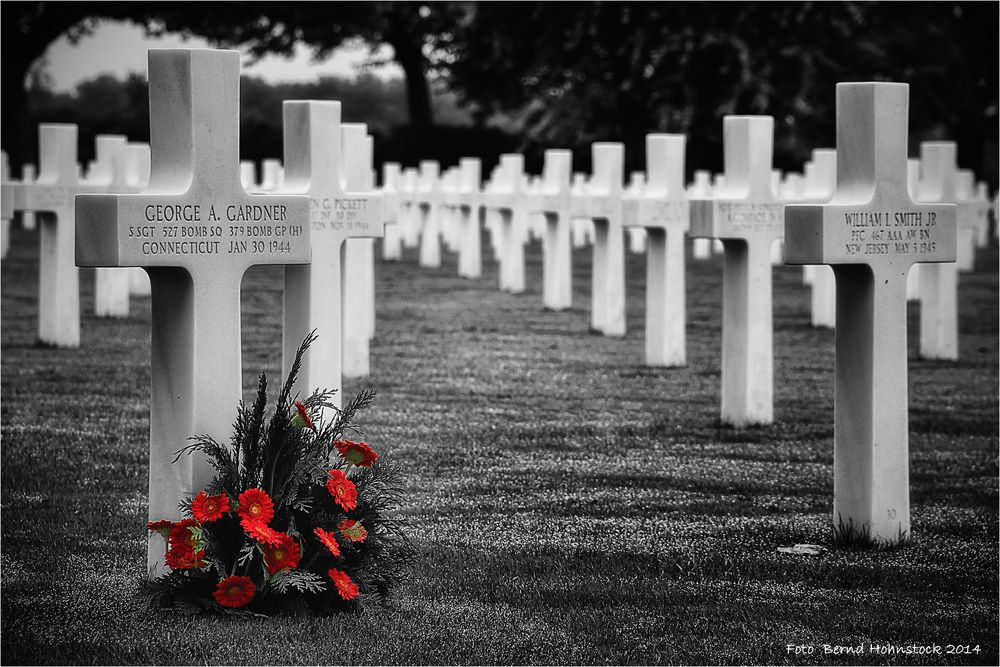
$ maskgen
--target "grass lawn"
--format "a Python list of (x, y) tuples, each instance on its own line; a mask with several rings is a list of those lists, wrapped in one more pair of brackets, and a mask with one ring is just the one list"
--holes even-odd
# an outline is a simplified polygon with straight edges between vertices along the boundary
[[(377, 262), (377, 322), (371, 378), (346, 382), (348, 395), (369, 384), (379, 392), (374, 407), (361, 416), (368, 443), (406, 467), (407, 506), (419, 559), (409, 582), (386, 604), (349, 617), (280, 619), (192, 618), (146, 608), (136, 592), (145, 567), (150, 299), (132, 299), (132, 316), (118, 321), (93, 318), (93, 273), (82, 270), (82, 349), (61, 350), (36, 347), (37, 239), (17, 228), (2, 272), (2, 663), (219, 664), (423, 663), (998, 664), (998, 255), (996, 247), (978, 252), (978, 272), (960, 276), (960, 362), (917, 361), (917, 305), (909, 306), (910, 467), (913, 541), (891, 552), (832, 546), (833, 332), (809, 327), (808, 296), (799, 268), (775, 268), (775, 424), (736, 430), (719, 425), (721, 258), (688, 263), (688, 367), (656, 370), (643, 365), (645, 259), (628, 255), (628, 334), (620, 341), (588, 333), (590, 251), (574, 251), (574, 309), (557, 313), (542, 309), (540, 248), (528, 249), (528, 293), (514, 296), (498, 292), (496, 267), (487, 251), (482, 280), (457, 279), (455, 256), (447, 252), (441, 270), (419, 269), (413, 249), (398, 263)], [(281, 272), (272, 267), (250, 270), (243, 283), (244, 389), (250, 394), (261, 369), (277, 381), (280, 361)], [(978, 646), (979, 654), (872, 655), (868, 645)], [(831, 549), (821, 556), (793, 556), (776, 549), (809, 542)], [(823, 645), (865, 648), (863, 655), (825, 653)], [(232, 421), (236, 406), (219, 405), (219, 419)], [(811, 647), (812, 653), (789, 653), (789, 644)]]

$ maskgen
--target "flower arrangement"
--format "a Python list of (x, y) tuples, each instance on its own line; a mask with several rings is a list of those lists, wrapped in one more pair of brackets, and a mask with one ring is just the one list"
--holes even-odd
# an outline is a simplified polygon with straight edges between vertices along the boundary
[[(167, 545), (165, 563), (171, 571), (145, 585), (151, 603), (187, 611), (213, 610), (222, 612), (266, 614), (311, 611), (321, 614), (356, 609), (367, 600), (381, 600), (402, 581), (414, 552), (403, 531), (404, 522), (392, 514), (399, 504), (398, 471), (365, 443), (347, 439), (355, 415), (375, 399), (372, 390), (361, 391), (342, 411), (329, 402), (333, 392), (319, 391), (300, 401), (290, 396), (304, 353), (316, 336), (311, 332), (299, 348), (272, 415), (265, 426), (266, 376), (261, 373), (255, 402), (249, 408), (241, 400), (229, 447), (206, 436), (196, 436), (176, 457), (202, 451), (217, 472), (208, 487), (181, 503), (182, 520), (149, 522), (148, 531), (161, 535)], [(335, 417), (324, 424), (318, 417), (323, 410)]]

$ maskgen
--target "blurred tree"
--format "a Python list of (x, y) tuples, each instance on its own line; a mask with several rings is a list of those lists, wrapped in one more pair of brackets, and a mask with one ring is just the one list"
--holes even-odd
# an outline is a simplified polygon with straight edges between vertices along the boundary
[(960, 160), (981, 174), (987, 165), (996, 184), (997, 90), (997, 3), (757, 2), (730, 3), (536, 2), (531, 3), (472, 3), (460, 18), (448, 44), (449, 81), (482, 119), (501, 112), (515, 117), (528, 138), (541, 143), (574, 147), (601, 139), (625, 141), (633, 168), (639, 168), (644, 134), (654, 131), (682, 132), (689, 136), (689, 164), (721, 170), (721, 116), (734, 113), (774, 115), (776, 120), (776, 166), (798, 169), (813, 147), (834, 145), (834, 86), (839, 81), (892, 80), (911, 83), (910, 124), (913, 139), (946, 136), (960, 142)]
[(3, 145), (16, 167), (31, 153), (29, 143), (33, 135), (26, 119), (26, 80), (32, 64), (43, 55), (48, 46), (65, 33), (74, 42), (105, 20), (127, 21), (143, 26), (150, 36), (171, 32), (201, 36), (220, 46), (244, 47), (257, 57), (270, 53), (292, 55), (298, 42), (312, 47), (315, 58), (324, 58), (348, 40), (361, 38), (372, 46), (372, 55), (382, 43), (392, 46), (394, 59), (404, 71), (411, 126), (421, 128), (433, 124), (429, 76), (432, 68), (426, 54), (433, 53), (440, 34), (453, 22), (451, 3), (430, 4), (406, 2), (305, 2), (275, 3), (245, 2), (142, 2), (7, 2), (0, 4), (0, 30), (5, 48), (2, 61)]

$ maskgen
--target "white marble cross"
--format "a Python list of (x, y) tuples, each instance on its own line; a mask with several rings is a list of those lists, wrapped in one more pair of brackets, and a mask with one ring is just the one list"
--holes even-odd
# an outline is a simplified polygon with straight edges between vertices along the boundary
[(393, 162), (383, 162), (382, 183), (380, 190), (382, 197), (385, 227), (384, 238), (382, 243), (383, 251), (383, 259), (387, 261), (399, 261), (402, 257), (402, 233), (401, 204), (399, 191), (401, 184), (401, 164)]
[(419, 216), (417, 225), (420, 235), (419, 266), (426, 268), (437, 268), (441, 266), (441, 240), (440, 219), (441, 195), (439, 178), (440, 168), (438, 161), (425, 160), (420, 162), (419, 178), (417, 186), (416, 202)]
[[(371, 371), (370, 356), (370, 342), (375, 333), (374, 274), (374, 239), (369, 232), (368, 236), (356, 236), (346, 240), (344, 246), (343, 293), (344, 297), (343, 316), (343, 376), (351, 378), (369, 377)], [(375, 190), (371, 172), (373, 157), (373, 139), (367, 133), (366, 124), (346, 123), (342, 127), (342, 167), (344, 175), (344, 187), (355, 197), (368, 197), (372, 207), (378, 209), (377, 216), (379, 224), (373, 226), (379, 236), (383, 235), (381, 204), (381, 195)]]
[(295, 390), (303, 396), (318, 388), (335, 390), (334, 404), (340, 408), (345, 349), (343, 337), (345, 302), (345, 240), (355, 237), (376, 237), (382, 235), (383, 221), (379, 194), (363, 191), (359, 184), (368, 178), (363, 153), (354, 146), (349, 152), (343, 142), (347, 135), (356, 140), (356, 132), (342, 133), (340, 102), (331, 101), (290, 101), (283, 102), (285, 174), (283, 192), (308, 195), (311, 236), (312, 260), (309, 264), (285, 266), (283, 372), (289, 370), (296, 349), (306, 335), (315, 328), (318, 337), (304, 358)]
[(949, 204), (915, 204), (907, 191), (908, 85), (898, 83), (842, 83), (837, 85), (837, 191), (826, 205), (791, 205), (786, 208), (786, 247), (789, 264), (833, 264), (837, 282), (833, 523), (839, 538), (858, 538), (877, 543), (896, 543), (910, 534), (907, 379), (906, 309), (905, 294), (907, 273), (911, 263), (953, 261), (955, 256), (955, 207)]
[(486, 211), (485, 215), (494, 219), (494, 228), (499, 239), (497, 250), (499, 262), (499, 288), (513, 294), (523, 293), (525, 289), (525, 252), (524, 248), (527, 220), (527, 199), (523, 181), (524, 157), (519, 154), (502, 154), (498, 168), (489, 188), (482, 193), (483, 205)]
[(773, 138), (773, 118), (769, 116), (725, 116), (724, 121), (725, 177), (715, 189), (713, 199), (693, 200), (691, 212), (691, 236), (720, 239), (724, 245), (721, 392), (721, 420), (736, 426), (771, 423), (773, 419), (773, 354), (771, 253), (773, 244), (784, 236), (784, 204), (777, 200), (771, 187), (771, 165)]
[[(625, 229), (629, 252), (633, 254), (641, 254), (646, 252), (646, 232), (644, 228), (636, 226), (627, 226)], [(641, 196), (646, 186), (646, 173), (635, 171), (630, 173), (629, 183), (623, 194), (625, 198)]]
[(972, 272), (975, 268), (975, 256), (978, 245), (977, 240), (980, 234), (981, 221), (980, 214), (986, 211), (974, 197), (974, 173), (970, 170), (958, 169), (955, 178), (955, 202), (957, 206), (957, 219), (958, 231), (957, 264), (958, 270), (962, 272)]
[[(141, 192), (148, 184), (150, 175), (151, 161), (150, 146), (146, 143), (128, 143), (126, 147), (125, 160), (125, 172), (126, 192)], [(139, 267), (127, 269), (129, 273), (129, 293), (133, 296), (148, 297), (151, 293), (151, 284), (145, 270)]]
[[(37, 220), (34, 212), (25, 210), (21, 212), (21, 225), (24, 230), (33, 231), (37, 228)], [(35, 164), (27, 163), (22, 166), (22, 183), (33, 183), (37, 178), (37, 170)]]
[[(959, 354), (957, 292), (959, 266), (954, 262), (922, 264), (918, 273), (920, 302), (920, 327), (919, 356), (924, 359), (957, 360)], [(957, 145), (953, 142), (922, 142), (920, 146), (920, 162), (923, 171), (918, 202), (954, 204), (958, 201), (957, 182)], [(961, 207), (955, 206), (956, 231), (954, 240), (956, 258), (962, 254), (959, 245), (960, 235)]]
[(5, 151), (0, 151), (0, 258), (6, 258), (10, 243), (10, 231), (14, 208), (14, 196), (13, 183), (10, 177), (9, 159)]
[(975, 215), (977, 222), (975, 243), (977, 248), (983, 248), (988, 246), (989, 242), (989, 213), (991, 204), (988, 192), (988, 184), (984, 181), (979, 181), (976, 184), (973, 200), (976, 204)]
[[(242, 395), (240, 290), (242, 275), (253, 265), (307, 263), (310, 259), (309, 197), (302, 195), (251, 195), (241, 186), (239, 170), (239, 51), (158, 49), (149, 50), (150, 137), (153, 164), (149, 186), (139, 194), (80, 195), (76, 198), (77, 234), (76, 259), (80, 266), (141, 266), (147, 269), (152, 283), (149, 520), (180, 519), (179, 500), (205, 489), (215, 472), (202, 455), (183, 456), (173, 465), (174, 454), (192, 435), (208, 435), (225, 444), (230, 440), (234, 411)], [(153, 577), (164, 571), (162, 539), (148, 541), (148, 567)]]
[[(694, 181), (687, 187), (687, 193), (690, 199), (707, 199), (712, 197), (712, 176), (710, 171), (706, 170), (694, 170)], [(709, 259), (712, 255), (712, 240), (707, 238), (694, 238), (692, 242), (692, 255), (693, 259)]]
[(420, 213), (418, 199), (419, 173), (417, 169), (407, 168), (402, 171), (399, 193), (399, 199), (400, 207), (398, 216), (402, 231), (404, 248), (417, 248), (420, 241)]
[(577, 172), (572, 174), (570, 193), (570, 209), (573, 249), (584, 248), (593, 241), (593, 222), (583, 214), (583, 198), (586, 192), (587, 182), (586, 174)]
[[(90, 181), (109, 193), (124, 193), (137, 191), (128, 184), (126, 176), (127, 167), (126, 162), (127, 138), (122, 135), (97, 135), (95, 139), (96, 157)], [(107, 317), (121, 318), (129, 316), (129, 289), (131, 268), (98, 267), (94, 269), (94, 312), (96, 317)]]
[(588, 184), (583, 200), (583, 213), (594, 222), (591, 329), (610, 337), (624, 337), (626, 333), (625, 263), (624, 234), (622, 219), (623, 170), (624, 166), (624, 145), (620, 143), (598, 142), (592, 145), (593, 175)]
[(543, 303), (545, 307), (557, 311), (572, 307), (572, 261), (570, 205), (572, 152), (568, 150), (551, 149), (544, 151), (544, 163), (541, 185), (532, 201), (532, 212), (543, 214), (545, 222), (543, 240)]
[(79, 193), (103, 191), (105, 185), (86, 184), (80, 180), (77, 162), (77, 126), (65, 124), (40, 124), (39, 131), (41, 172), (38, 179), (31, 183), (22, 183), (14, 187), (14, 209), (35, 212), (39, 223), (39, 314), (38, 339), (42, 344), (73, 348), (80, 346), (79, 271), (74, 261), (75, 214), (74, 196)]
[[(815, 327), (834, 328), (836, 321), (836, 285), (833, 270), (827, 265), (807, 265), (802, 270), (811, 269), (812, 278), (810, 282), (811, 312), (811, 324)], [(832, 197), (836, 187), (836, 151), (832, 149), (813, 149), (811, 163), (807, 166), (804, 190), (801, 195), (802, 203), (826, 203)]]
[(482, 276), (482, 234), (483, 212), (481, 193), (481, 161), (477, 158), (461, 158), (459, 166), (458, 200), (459, 228), (461, 237), (459, 246), (458, 273), (462, 278), (476, 279)]
[(685, 235), (689, 228), (690, 208), (684, 184), (685, 135), (676, 134), (649, 134), (646, 138), (647, 182), (641, 193), (625, 196), (623, 214), (625, 227), (646, 229), (647, 239), (646, 331), (645, 356), (646, 365), (672, 367), (686, 365)]

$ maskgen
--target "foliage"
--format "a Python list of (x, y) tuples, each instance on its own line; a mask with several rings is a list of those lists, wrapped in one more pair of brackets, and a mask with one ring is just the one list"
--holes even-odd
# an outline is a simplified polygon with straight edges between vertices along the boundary
[[(212, 481), (195, 500), (180, 503), (191, 527), (179, 522), (166, 527), (151, 522), (149, 530), (169, 532), (167, 564), (174, 570), (147, 584), (145, 593), (153, 603), (184, 610), (244, 611), (267, 614), (294, 611), (306, 605), (319, 614), (356, 608), (362, 599), (382, 600), (405, 579), (413, 554), (401, 520), (393, 515), (401, 500), (397, 469), (383, 459), (365, 467), (355, 467), (346, 459), (337, 459), (334, 444), (351, 431), (357, 414), (373, 402), (374, 391), (363, 390), (341, 410), (334, 406), (331, 391), (318, 391), (299, 402), (290, 394), (304, 353), (316, 336), (310, 333), (299, 348), (270, 418), (265, 421), (267, 375), (260, 374), (257, 395), (251, 406), (241, 401), (229, 446), (203, 435), (192, 438), (192, 443), (179, 450), (176, 457), (201, 453), (217, 471)], [(346, 484), (356, 496), (356, 503), (342, 504), (323, 483), (334, 470), (343, 472)], [(233, 577), (252, 580), (252, 594), (233, 603), (220, 596)], [(251, 498), (266, 498), (273, 506), (273, 515), (258, 520), (247, 508)], [(331, 567), (338, 569), (361, 590), (347, 593), (330, 578)], [(341, 523), (348, 519), (366, 527), (364, 540), (348, 539)], [(222, 501), (223, 512), (200, 516), (199, 497)], [(335, 414), (331, 420), (305, 425), (296, 414), (319, 414), (325, 411)], [(314, 529), (325, 530), (334, 547), (326, 546)], [(182, 559), (192, 549), (196, 556), (192, 562)]]
[(997, 3), (734, 3), (534, 2), (530, 3), (473, 3), (449, 42), (449, 83), (485, 118), (498, 112), (514, 114), (527, 136), (536, 142), (573, 148), (599, 140), (625, 141), (632, 168), (640, 169), (643, 135), (653, 131), (682, 132), (689, 137), (689, 167), (721, 169), (721, 117), (726, 114), (770, 114), (776, 118), (776, 164), (783, 168), (799, 168), (813, 147), (834, 145), (834, 86), (839, 81), (893, 80), (911, 83), (910, 124), (914, 142), (933, 137), (958, 140), (962, 162), (995, 181), (998, 65)]

